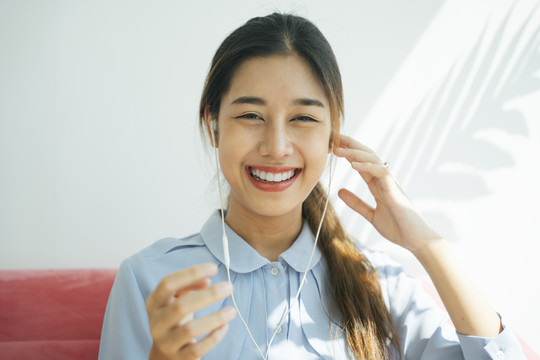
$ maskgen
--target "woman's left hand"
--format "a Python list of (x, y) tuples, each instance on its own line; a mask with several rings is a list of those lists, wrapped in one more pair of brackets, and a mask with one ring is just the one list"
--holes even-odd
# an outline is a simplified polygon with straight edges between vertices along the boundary
[(382, 236), (396, 244), (401, 246), (413, 252), (417, 251), (430, 242), (441, 238), (427, 223), (420, 214), (416, 211), (396, 180), (392, 176), (388, 169), (371, 149), (347, 136), (340, 135), (340, 147), (333, 152), (338, 156), (346, 158), (365, 181), (376, 202), (375, 209), (347, 189), (341, 189), (337, 195), (351, 208), (368, 220)]

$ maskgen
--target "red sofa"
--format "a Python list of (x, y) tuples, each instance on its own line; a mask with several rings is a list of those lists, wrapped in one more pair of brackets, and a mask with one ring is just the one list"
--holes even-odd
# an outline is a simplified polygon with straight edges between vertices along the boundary
[(33, 359), (54, 360), (72, 359), (97, 360), (102, 323), (109, 293), (117, 270), (87, 269), (78, 270), (0, 270), (0, 358), (7, 360)]
[[(0, 270), (0, 358), (4, 360), (36, 359), (43, 360), (58, 360), (71, 359), (84, 360), (97, 359), (101, 329), (108, 296), (116, 273), (114, 269), (80, 269), (76, 270)], [(540, 360), (540, 356), (536, 355), (526, 344), (521, 342), (528, 360)], [(434, 287), (426, 284), (427, 291), (437, 297)]]

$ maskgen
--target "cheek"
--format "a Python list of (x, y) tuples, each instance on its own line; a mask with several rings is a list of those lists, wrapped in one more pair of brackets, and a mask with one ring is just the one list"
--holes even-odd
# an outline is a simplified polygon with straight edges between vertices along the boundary
[(309, 164), (311, 164), (311, 169), (308, 169), (317, 173), (316, 176), (317, 178), (321, 176), (326, 164), (328, 153), (327, 151), (318, 151), (316, 152), (312, 152), (310, 155)]
[(220, 150), (223, 145), (223, 147), (229, 149), (232, 147), (232, 150), (239, 148), (244, 148), (250, 146), (252, 146), (254, 141), (256, 141), (255, 137), (259, 135), (254, 133), (253, 129), (248, 127), (242, 126), (231, 121), (223, 121), (228, 123), (223, 125), (223, 126), (220, 130), (219, 142)]
[(329, 138), (323, 135), (306, 143), (303, 148), (303, 153), (306, 164), (308, 168), (305, 170), (309, 170), (311, 175), (315, 177), (319, 178), (324, 170), (326, 163), (329, 151)]
[(219, 159), (221, 168), (223, 173), (230, 183), (233, 179), (232, 177), (237, 176), (239, 168), (242, 166), (243, 162), (253, 147), (252, 138), (244, 135), (237, 131), (223, 131), (219, 141)]
[(242, 146), (238, 142), (236, 147), (234, 142), (224, 141), (219, 144), (219, 158), (220, 164), (224, 173), (228, 171), (234, 164), (240, 161), (242, 150)]

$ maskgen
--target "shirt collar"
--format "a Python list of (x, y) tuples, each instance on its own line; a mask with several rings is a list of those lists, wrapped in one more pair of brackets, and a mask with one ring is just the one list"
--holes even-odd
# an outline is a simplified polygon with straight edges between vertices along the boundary
[[(230, 265), (230, 269), (238, 273), (246, 273), (251, 272), (271, 262), (268, 259), (264, 258), (237, 234), (225, 223), (225, 230), (229, 243)], [(308, 225), (304, 222), (301, 232), (290, 248), (280, 255), (279, 259), (282, 260), (298, 272), (304, 272), (307, 265), (313, 249), (314, 237)], [(201, 237), (209, 250), (220, 262), (224, 263), (224, 258), (222, 242), (221, 217), (219, 210), (212, 214), (203, 227), (201, 231)], [(319, 261), (321, 257), (320, 249), (316, 248), (309, 270), (311, 270)]]

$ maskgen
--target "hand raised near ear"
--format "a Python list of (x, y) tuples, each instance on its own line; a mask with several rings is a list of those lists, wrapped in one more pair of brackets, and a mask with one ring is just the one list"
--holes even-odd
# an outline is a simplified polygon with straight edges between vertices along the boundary
[(411, 251), (417, 250), (432, 240), (437, 240), (441, 238), (427, 223), (416, 210), (401, 188), (399, 184), (391, 174), (387, 165), (380, 160), (373, 150), (349, 137), (340, 134), (340, 147), (334, 151), (337, 156), (347, 159), (367, 185), (376, 203), (375, 207), (371, 206), (352, 192), (346, 189), (341, 189), (338, 193), (339, 197), (352, 209), (356, 211), (372, 224), (380, 234), (389, 240)]

